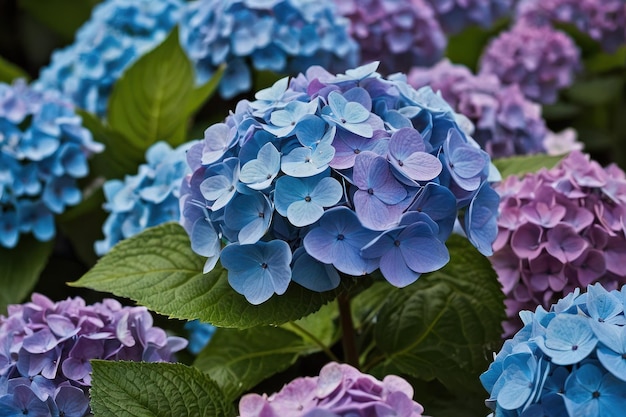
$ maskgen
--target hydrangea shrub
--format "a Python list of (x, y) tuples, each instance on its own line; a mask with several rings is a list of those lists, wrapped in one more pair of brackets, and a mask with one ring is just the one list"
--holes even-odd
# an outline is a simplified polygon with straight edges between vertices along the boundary
[(520, 314), (525, 326), (511, 338), (506, 341), (487, 371), (481, 375), (481, 382), (490, 395), (486, 403), (495, 411), (495, 417), (523, 416), (596, 417), (621, 415), (626, 405), (626, 367), (623, 360), (626, 355), (626, 318), (624, 314), (626, 287), (609, 291), (600, 284), (587, 286), (587, 293), (581, 294), (578, 288), (546, 310), (540, 305), (534, 312), (524, 311)]
[(626, 212), (626, 174), (614, 164), (604, 168), (584, 154), (575, 151), (565, 158), (554, 168), (527, 175), (521, 179), (514, 176), (509, 177), (495, 189), (501, 196), (497, 238), (493, 245), (494, 255), (490, 258), (507, 297), (506, 302), (508, 320), (505, 324), (505, 334), (510, 335), (521, 326), (516, 318), (519, 311), (534, 308), (537, 304), (548, 308), (550, 304), (576, 288), (600, 281), (609, 291), (626, 283), (626, 272), (623, 267), (626, 260), (626, 239), (624, 235), (624, 216)]
[(398, 287), (409, 285), (423, 273), (440, 269), (450, 259), (445, 243), (458, 217), (470, 241), (484, 254), (491, 254), (491, 244), (496, 234), (497, 195), (487, 182), (491, 167), (490, 158), (459, 126), (452, 108), (429, 88), (415, 90), (401, 78), (385, 79), (375, 72), (377, 62), (334, 76), (320, 67), (311, 67), (305, 74), (280, 80), (270, 88), (257, 92), (255, 101), (240, 101), (235, 111), (224, 122), (209, 126), (202, 141), (188, 151), (188, 161), (193, 173), (186, 178), (181, 189), (181, 223), (190, 237), (193, 251), (207, 258), (204, 272), (212, 270), (220, 258), (231, 286), (253, 304), (260, 304), (275, 294), (283, 294), (292, 280), (313, 291), (327, 291), (340, 285), (340, 274), (363, 276), (378, 269), (389, 282)]
[(282, 416), (305, 417), (330, 417), (337, 416), (380, 417), (391, 415), (406, 417), (422, 417), (423, 407), (413, 400), (413, 387), (403, 378), (393, 375), (388, 375), (381, 381), (370, 375), (362, 373), (351, 365), (329, 362), (320, 371), (319, 376), (298, 378), (285, 385), (280, 391), (269, 396), (252, 393), (244, 395), (239, 401), (239, 417), (277, 417)]
[(510, 30), (503, 32), (497, 37), (491, 40), (483, 52), (479, 64), (481, 73), (495, 74), (504, 85), (518, 85), (526, 97), (534, 101), (544, 104), (550, 104), (556, 101), (559, 90), (569, 86), (573, 83), (576, 73), (580, 68), (580, 51), (572, 39), (564, 33), (549, 26), (538, 26), (526, 24), (522, 21), (514, 25)]
[(435, 63), (442, 57), (447, 44), (447, 40), (431, 7), (425, 0), (335, 0), (339, 13), (350, 20), (349, 32), (359, 44), (361, 53), (361, 63), (368, 63), (374, 61), (380, 61), (379, 71), (386, 75), (397, 72), (407, 72), (412, 66), (421, 65), (426, 66)]
[(179, 205), (179, 192), (182, 179), (190, 171), (186, 162), (186, 152), (195, 142), (188, 142), (174, 149), (164, 142), (157, 142), (146, 151), (146, 163), (139, 166), (137, 175), (127, 175), (124, 180), (113, 179), (106, 182), (103, 187), (106, 201), (103, 208), (110, 213), (103, 225), (104, 239), (95, 243), (95, 250), (98, 255), (104, 255), (119, 241), (133, 236), (147, 228), (170, 221), (178, 221), (180, 216)]
[(462, 31), (467, 27), (476, 25), (485, 28), (489, 28), (494, 24), (496, 20), (511, 14), (513, 9), (514, 0), (448, 0), (444, 1), (438, 0), (428, 0), (435, 11), (438, 19), (441, 25), (446, 33), (456, 34)]
[(106, 115), (108, 99), (115, 83), (127, 68), (140, 57), (160, 43), (173, 28), (178, 21), (183, 3), (178, 0), (106, 0), (94, 7), (91, 17), (76, 33), (74, 43), (53, 53), (50, 63), (41, 70), (39, 78), (35, 84), (41, 88), (57, 89), (61, 91), (79, 107), (102, 117)]
[(357, 64), (358, 46), (348, 33), (348, 21), (336, 13), (332, 0), (226, 0), (222, 1), (206, 0), (196, 0), (188, 4), (181, 19), (180, 28), (181, 43), (196, 67), (198, 80), (201, 84), (209, 79), (221, 64), (226, 63), (227, 67), (219, 86), (220, 95), (224, 98), (230, 98), (240, 93), (249, 91), (252, 87), (252, 70), (266, 70), (281, 74), (297, 74), (312, 65), (321, 65), (331, 71), (342, 71)]
[(11, 248), (16, 246), (22, 234), (32, 233), (37, 240), (50, 241), (56, 234), (54, 216), (64, 212), (67, 207), (78, 204), (82, 198), (82, 193), (77, 184), (77, 179), (87, 176), (89, 172), (88, 157), (103, 150), (103, 146), (93, 140), (91, 132), (82, 126), (82, 120), (75, 112), (73, 105), (56, 91), (36, 91), (23, 81), (18, 80), (11, 85), (0, 82), (0, 247)]
[(439, 92), (455, 111), (469, 118), (475, 127), (473, 138), (493, 157), (504, 157), (516, 155), (525, 155), (545, 152), (544, 141), (549, 133), (541, 114), (541, 106), (526, 99), (517, 85), (503, 86), (495, 75), (484, 73), (476, 75), (463, 65), (453, 64), (446, 59), (431, 67), (413, 67), (407, 77), (409, 84), (416, 88), (430, 86), (434, 91)]
[(187, 340), (167, 335), (163, 329), (154, 326), (152, 317), (145, 307), (123, 307), (117, 300), (107, 299), (89, 306), (81, 297), (71, 298), (55, 303), (43, 295), (34, 293), (30, 302), (9, 306), (7, 317), (0, 315), (0, 415), (22, 415), (82, 417), (89, 414), (89, 389), (91, 385), (91, 359), (155, 362), (168, 362), (174, 359), (173, 354), (187, 346)]

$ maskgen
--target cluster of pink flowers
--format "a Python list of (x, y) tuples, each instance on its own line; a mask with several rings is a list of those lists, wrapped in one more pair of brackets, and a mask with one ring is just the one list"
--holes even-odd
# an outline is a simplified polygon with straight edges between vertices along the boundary
[(493, 246), (494, 254), (491, 259), (507, 297), (506, 302), (508, 319), (505, 325), (505, 334), (512, 335), (522, 324), (516, 316), (522, 310), (534, 310), (537, 305), (548, 306), (576, 288), (599, 282), (609, 291), (626, 283), (626, 244), (624, 219), (626, 215), (626, 175), (618, 166), (612, 165), (604, 168), (584, 154), (575, 151), (561, 161), (555, 168), (528, 175), (521, 179), (514, 176), (508, 178), (496, 188), (501, 197), (498, 236)]

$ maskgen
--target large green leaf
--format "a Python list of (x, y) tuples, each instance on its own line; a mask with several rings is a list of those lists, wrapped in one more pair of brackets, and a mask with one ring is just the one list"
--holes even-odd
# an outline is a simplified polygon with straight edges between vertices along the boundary
[(110, 127), (124, 136), (136, 147), (143, 150), (158, 141), (165, 141), (175, 146), (186, 141), (186, 129), (189, 115), (186, 110), (194, 87), (194, 75), (192, 65), (180, 45), (178, 38), (178, 28), (174, 28), (164, 42), (142, 57), (130, 67), (116, 83), (109, 100), (108, 121)]
[(310, 345), (305, 344), (299, 336), (287, 330), (276, 327), (257, 327), (245, 330), (218, 328), (207, 347), (197, 357), (194, 366), (207, 373), (220, 387), (230, 400), (234, 400), (242, 394), (270, 376), (286, 369), (294, 363), (299, 356), (317, 350)]
[(23, 78), (27, 80), (30, 78), (27, 73), (16, 65), (8, 61), (0, 56), (0, 82), (10, 83), (14, 80), (18, 78)]
[(376, 358), (379, 362), (373, 371), (377, 374), (401, 373), (425, 380), (437, 379), (452, 389), (475, 390), (482, 393), (478, 379), (479, 374), (488, 368), (489, 361), (487, 352), (499, 344), (502, 330), (501, 323), (505, 318), (504, 297), (490, 262), (463, 238), (454, 235), (447, 242), (452, 259), (443, 269), (423, 276), (415, 283), (403, 289), (390, 292), (387, 301), (377, 317), (374, 332), (375, 343), (383, 355)]
[(533, 173), (538, 171), (542, 168), (551, 169), (565, 156), (563, 155), (554, 156), (542, 154), (536, 154), (538, 155), (524, 156), (519, 156), (504, 158), (494, 159), (493, 162), (500, 172), (503, 179), (511, 175), (522, 176), (528, 173)]
[(53, 246), (53, 242), (41, 242), (29, 235), (20, 237), (20, 241), (16, 247), (11, 249), (0, 247), (0, 314), (4, 313), (8, 304), (19, 303), (29, 294), (36, 284), (40, 274), (44, 268), (52, 251)]
[(262, 325), (276, 325), (298, 319), (315, 311), (336, 297), (337, 293), (366, 280), (357, 278), (351, 282), (345, 281), (337, 290), (320, 293), (309, 291), (293, 282), (283, 296), (275, 296), (260, 305), (253, 305), (229, 286), (226, 272), (219, 264), (208, 274), (201, 274), (205, 259), (193, 253), (187, 234), (178, 224), (168, 223), (147, 230), (118, 244), (79, 280), (69, 285), (86, 287), (130, 298), (154, 311), (171, 317), (189, 320), (196, 319), (222, 327), (246, 328)]
[(68, 42), (73, 39), (79, 26), (83, 24), (89, 17), (93, 6), (99, 2), (99, 0), (83, 0), (79, 1), (73, 0), (19, 0), (18, 3), (20, 7), (51, 30), (60, 35)]
[(92, 360), (93, 373), (91, 393), (91, 406), (95, 417), (161, 417), (184, 416), (231, 417), (235, 415), (233, 407), (214, 381), (206, 374), (197, 369), (180, 364), (166, 363), (145, 363)]
[(622, 93), (624, 85), (624, 79), (620, 76), (606, 76), (585, 80), (580, 80), (575, 83), (565, 91), (566, 96), (575, 103), (581, 104), (587, 106), (597, 106), (605, 104), (620, 97)]

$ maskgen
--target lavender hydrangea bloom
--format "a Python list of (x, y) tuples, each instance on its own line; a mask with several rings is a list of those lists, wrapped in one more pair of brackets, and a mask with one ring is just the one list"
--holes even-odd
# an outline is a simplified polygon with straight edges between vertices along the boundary
[(540, 103), (547, 104), (554, 103), (557, 98), (558, 91), (572, 84), (576, 73), (580, 66), (580, 53), (573, 40), (564, 33), (547, 26), (540, 27), (518, 22), (515, 26), (491, 41), (484, 51), (479, 64), (481, 73), (495, 74), (504, 85), (517, 84), (527, 98)]
[(476, 25), (486, 28), (491, 27), (496, 20), (512, 13), (513, 9), (514, 0), (428, 0), (435, 11), (438, 19), (442, 27), (446, 33), (453, 34), (459, 33), (469, 26)]
[(526, 99), (516, 85), (502, 86), (498, 78), (492, 74), (482, 74), (474, 75), (466, 66), (454, 64), (447, 60), (443, 60), (432, 67), (414, 67), (409, 73), (407, 78), (409, 83), (416, 88), (427, 86), (440, 93), (445, 100), (459, 113), (469, 118), (475, 127), (473, 138), (493, 157), (502, 157), (531, 154), (544, 152), (544, 141), (549, 133), (541, 114), (541, 106)]
[(145, 307), (124, 307), (114, 299), (105, 299), (100, 303), (89, 305), (80, 297), (71, 298), (55, 303), (43, 295), (34, 293), (29, 303), (8, 306), (8, 316), (0, 316), (0, 415), (10, 415), (18, 409), (20, 416), (25, 408), (29, 414), (45, 416), (57, 416), (61, 415), (81, 417), (90, 414), (88, 392), (91, 385), (91, 359), (144, 361), (149, 362), (159, 362), (172, 361), (174, 353), (187, 346), (187, 340), (177, 337), (167, 336), (164, 330), (153, 326), (152, 317)]
[(146, 163), (140, 166), (136, 175), (127, 175), (124, 180), (108, 180), (103, 187), (106, 200), (103, 208), (110, 213), (103, 226), (105, 239), (95, 242), (95, 250), (98, 255), (105, 255), (118, 241), (131, 237), (147, 228), (171, 221), (178, 221), (180, 215), (178, 202), (181, 181), (190, 170), (186, 162), (186, 152), (196, 142), (188, 142), (173, 150), (166, 142), (157, 142), (146, 151)]
[(626, 274), (623, 265), (626, 260), (626, 242), (623, 218), (626, 212), (626, 176), (617, 166), (612, 165), (604, 169), (577, 150), (561, 161), (555, 168), (527, 175), (521, 180), (516, 177), (509, 177), (495, 189), (501, 195), (498, 239), (493, 244), (494, 255), (491, 259), (507, 297), (506, 302), (508, 319), (505, 323), (505, 334), (509, 335), (521, 326), (516, 318), (519, 311), (538, 305), (546, 306), (576, 288), (598, 281), (611, 290), (626, 282)]
[(607, 290), (600, 283), (587, 286), (587, 293), (581, 294), (579, 288), (545, 310), (541, 305), (534, 312), (524, 311), (519, 314), (525, 326), (504, 343), (501, 351), (496, 355), (488, 370), (481, 375), (481, 382), (491, 396), (485, 403), (495, 411), (495, 415), (518, 416), (548, 416), (571, 417), (583, 416), (594, 417), (619, 415), (626, 405), (626, 367), (624, 359), (626, 352), (626, 319), (623, 300), (626, 288)]
[(299, 417), (328, 416), (381, 417), (391, 415), (402, 417), (421, 417), (424, 410), (422, 406), (413, 400), (413, 389), (409, 383), (400, 377), (393, 375), (388, 375), (381, 381), (368, 374), (364, 374), (349, 365), (332, 362), (321, 368), (319, 376), (298, 378), (288, 383), (278, 392), (270, 395), (246, 394), (239, 401), (239, 417), (277, 417), (282, 416)]
[(384, 74), (409, 71), (410, 67), (418, 65), (427, 66), (433, 64), (443, 56), (447, 41), (433, 10), (426, 0), (334, 0), (341, 15), (348, 17), (351, 22), (350, 32), (360, 45), (362, 62), (380, 61), (380, 71)]
[(585, 33), (601, 44), (604, 50), (611, 53), (626, 42), (626, 3), (622, 0), (528, 0), (524, 0), (519, 3), (517, 10), (517, 18), (533, 25), (541, 26), (554, 23), (568, 23), (577, 27), (581, 32)]
[(182, 5), (180, 0), (107, 0), (94, 7), (91, 17), (77, 32), (74, 43), (53, 53), (50, 64), (42, 69), (36, 85), (42, 88), (50, 88), (62, 91), (79, 107), (101, 116), (105, 116), (108, 99), (114, 84), (131, 64), (148, 51), (160, 43), (177, 23)]
[(257, 101), (241, 101), (226, 121), (207, 128), (204, 141), (193, 146), (188, 153), (188, 163), (193, 172), (186, 177), (181, 188), (181, 223), (189, 234), (193, 250), (206, 258), (205, 273), (214, 268), (225, 244), (223, 266), (228, 270), (231, 286), (254, 304), (260, 304), (274, 295), (284, 293), (292, 280), (313, 291), (326, 291), (338, 287), (340, 280), (339, 273), (355, 276), (367, 275), (379, 268), (387, 280), (397, 286), (408, 286), (423, 274), (440, 268), (450, 260), (445, 244), (458, 217), (467, 214), (472, 220), (463, 224), (470, 241), (487, 255), (498, 231), (495, 219), (498, 203), (483, 187), (489, 188), (490, 157), (457, 124), (458, 117), (447, 104), (429, 88), (414, 90), (399, 76), (386, 80), (376, 72), (377, 62), (335, 76), (318, 66), (294, 78), (280, 80), (272, 87), (257, 93)]
[(32, 233), (39, 241), (47, 241), (55, 237), (54, 215), (64, 212), (66, 207), (78, 204), (83, 197), (77, 183), (77, 179), (87, 176), (89, 171), (88, 159), (92, 154), (103, 151), (103, 146), (93, 141), (91, 132), (83, 127), (81, 118), (75, 113), (73, 105), (56, 91), (36, 92), (23, 81), (17, 81), (10, 85), (0, 82), (0, 231), (0, 247), (11, 248), (16, 246), (21, 234)]
[(208, 80), (221, 63), (227, 63), (227, 68), (219, 86), (219, 92), (223, 98), (230, 98), (240, 93), (249, 91), (252, 86), (252, 69), (265, 70), (286, 74), (297, 74), (312, 65), (320, 65), (332, 71), (342, 71), (356, 64), (358, 53), (357, 45), (348, 33), (348, 21), (337, 14), (331, 0), (309, 1), (278, 0), (272, 1), (235, 0), (216, 1), (212, 0), (196, 0), (185, 7), (180, 26), (181, 43), (196, 66), (199, 83)]

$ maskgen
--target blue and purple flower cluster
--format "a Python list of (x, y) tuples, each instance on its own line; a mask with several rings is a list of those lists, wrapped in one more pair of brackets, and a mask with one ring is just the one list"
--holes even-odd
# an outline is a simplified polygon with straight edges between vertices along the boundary
[(180, 216), (178, 197), (181, 181), (190, 172), (186, 160), (186, 152), (195, 142), (188, 142), (173, 150), (166, 142), (157, 142), (146, 151), (146, 163), (140, 166), (136, 175), (127, 175), (123, 181), (115, 179), (107, 181), (103, 187), (106, 200), (103, 208), (110, 214), (103, 225), (104, 239), (95, 243), (95, 250), (98, 255), (105, 255), (117, 242), (135, 235), (147, 228), (171, 221), (178, 221)]
[(460, 32), (470, 26), (479, 26), (485, 28), (491, 27), (497, 20), (513, 13), (513, 5), (515, 0), (427, 0), (436, 12), (438, 20), (446, 33), (455, 34)]
[(37, 92), (20, 80), (11, 85), (0, 82), (0, 247), (11, 248), (16, 246), (21, 234), (32, 233), (39, 241), (47, 241), (53, 238), (56, 232), (54, 215), (64, 212), (67, 207), (80, 203), (83, 194), (77, 185), (77, 179), (87, 176), (89, 169), (87, 161), (92, 154), (103, 150), (103, 146), (93, 141), (92, 134), (82, 126), (82, 120), (75, 112), (71, 103), (54, 91)]
[(493, 246), (494, 255), (490, 258), (507, 297), (506, 301), (508, 320), (504, 324), (506, 334), (510, 335), (520, 327), (517, 317), (519, 311), (541, 305), (545, 308), (575, 288), (582, 287), (594, 282), (600, 282), (608, 289), (614, 289), (626, 283), (626, 244), (624, 219), (626, 215), (626, 174), (614, 164), (604, 168), (587, 156), (577, 151), (571, 153), (554, 168), (527, 175), (521, 179), (514, 176), (509, 177), (496, 188), (501, 197), (498, 236)]
[(349, 18), (350, 22), (349, 32), (359, 44), (361, 53), (361, 63), (368, 63), (374, 61), (380, 61), (379, 71), (385, 74), (400, 72), (406, 72), (413, 66), (426, 66), (437, 62), (443, 55), (447, 44), (447, 40), (441, 28), (433, 10), (425, 0), (334, 0), (337, 5), (338, 13)]
[(470, 241), (484, 254), (491, 254), (491, 245), (497, 233), (496, 216), (499, 198), (487, 182), (491, 167), (490, 158), (459, 126), (452, 108), (429, 88), (414, 90), (400, 76), (385, 80), (376, 72), (377, 62), (335, 76), (320, 67), (313, 67), (296, 77), (281, 79), (270, 88), (257, 92), (255, 102), (241, 101), (225, 122), (208, 127), (203, 142), (191, 147), (187, 159), (193, 171), (181, 188), (181, 222), (190, 236), (193, 251), (208, 258), (204, 271), (211, 271), (219, 259), (227, 270), (230, 285), (254, 304), (262, 303), (275, 294), (283, 294), (292, 280), (313, 291), (326, 291), (339, 286), (340, 273), (360, 277), (379, 269), (389, 282), (400, 288), (411, 284), (423, 273), (438, 270), (448, 262), (449, 254), (444, 243), (452, 232), (457, 217), (462, 217), (462, 226)]
[(336, 13), (332, 0), (197, 0), (186, 5), (180, 24), (181, 43), (196, 66), (198, 81), (202, 83), (207, 81), (222, 63), (226, 63), (227, 67), (219, 86), (220, 95), (224, 98), (230, 98), (240, 93), (250, 91), (252, 87), (252, 69), (270, 71), (281, 74), (297, 74), (312, 65), (321, 65), (331, 71), (342, 71), (357, 64), (358, 56), (358, 47), (348, 33), (349, 22)]
[(53, 53), (50, 64), (42, 70), (36, 84), (42, 88), (60, 90), (72, 100), (76, 106), (96, 114), (102, 117), (106, 115), (108, 99), (115, 83), (129, 66), (140, 57), (161, 42), (177, 23), (183, 3), (179, 0), (107, 0), (94, 7), (91, 18), (77, 31), (74, 43)]
[(145, 307), (124, 307), (114, 299), (105, 299), (100, 303), (89, 305), (80, 297), (71, 298), (55, 303), (43, 295), (34, 293), (31, 302), (8, 306), (8, 316), (0, 316), (0, 416), (15, 416), (20, 415), (82, 417), (90, 413), (88, 391), (91, 384), (91, 359), (120, 360), (155, 362), (172, 361), (174, 353), (185, 348), (187, 341), (179, 337), (167, 336), (164, 330), (154, 326), (152, 317)]
[(239, 403), (239, 417), (383, 417), (391, 415), (401, 417), (422, 417), (423, 407), (413, 400), (414, 389), (404, 378), (389, 374), (381, 381), (370, 375), (362, 373), (349, 365), (332, 362), (320, 369), (319, 376), (298, 378), (288, 383), (278, 392), (270, 395), (248, 394), (243, 396)]
[(524, 310), (520, 315), (525, 325), (513, 338), (506, 341), (487, 371), (481, 375), (481, 382), (490, 395), (487, 404), (493, 408), (497, 417), (533, 417), (537, 416), (560, 417), (602, 417), (623, 415), (626, 404), (626, 319), (624, 312), (626, 305), (626, 287), (608, 291), (599, 284), (587, 287), (587, 293), (583, 294), (577, 289), (546, 310), (540, 306), (533, 312)]

